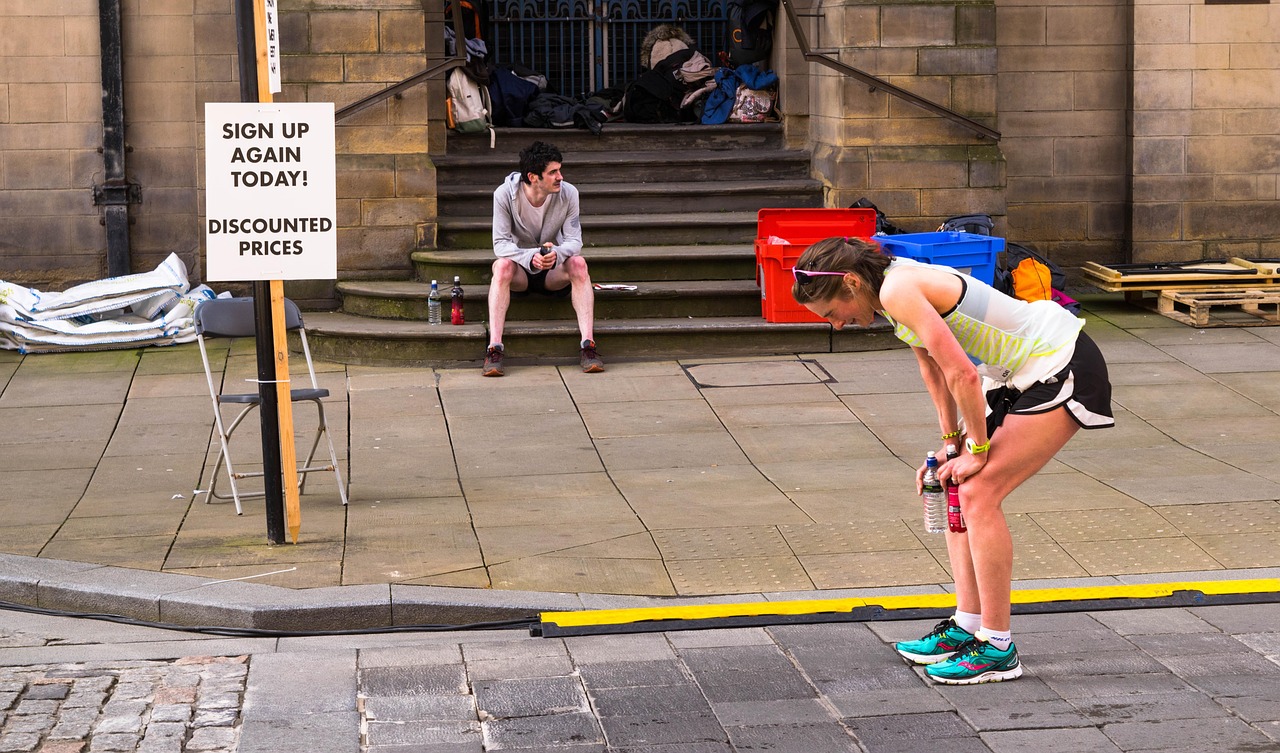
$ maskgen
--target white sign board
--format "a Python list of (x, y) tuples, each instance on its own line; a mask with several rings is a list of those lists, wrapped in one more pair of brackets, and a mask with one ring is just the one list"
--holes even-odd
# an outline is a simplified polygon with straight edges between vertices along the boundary
[(334, 107), (332, 103), (207, 103), (205, 111), (207, 281), (295, 280), (336, 279), (336, 185)]
[(278, 94), (281, 90), (280, 49), (277, 0), (264, 0), (266, 46), (269, 83), (269, 92)]

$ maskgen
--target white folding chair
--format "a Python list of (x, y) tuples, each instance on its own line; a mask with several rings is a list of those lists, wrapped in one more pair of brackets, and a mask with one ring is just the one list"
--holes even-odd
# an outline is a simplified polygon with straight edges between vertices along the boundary
[[(200, 303), (194, 313), (195, 328), (213, 407), (220, 448), (209, 489), (209, 500), (234, 500), (237, 515), (243, 514), (241, 500), (265, 496), (265, 491), (241, 492), (236, 482), (244, 479), (264, 476), (264, 472), (235, 472), (229, 453), (231, 436), (246, 417), (261, 401), (259, 392), (237, 393), (222, 393), (215, 384), (206, 347), (206, 338), (255, 337), (254, 299), (248, 297), (206, 300)], [(330, 394), (328, 389), (319, 387), (299, 309), (293, 301), (284, 299), (286, 330), (299, 332), (311, 384), (310, 388), (290, 390), (292, 403), (307, 401), (315, 403), (319, 420), (310, 451), (297, 469), (299, 493), (303, 493), (308, 473), (331, 470), (335, 475), (342, 504), (346, 505), (348, 501), (331, 435), (328, 428), (322, 399)], [(327, 465), (311, 465), (322, 437), (326, 439), (331, 463)], [(224, 426), (221, 410), (223, 404), (244, 405), (229, 425)], [(217, 491), (219, 471), (225, 462), (231, 490), (230, 496)]]

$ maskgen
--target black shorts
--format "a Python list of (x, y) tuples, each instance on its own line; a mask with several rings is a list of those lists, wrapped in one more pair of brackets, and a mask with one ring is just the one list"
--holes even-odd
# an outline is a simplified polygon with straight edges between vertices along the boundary
[(1066, 367), (1056, 374), (1020, 392), (1010, 387), (1003, 387), (987, 392), (987, 431), (990, 438), (1008, 413), (1028, 415), (1047, 412), (1062, 406), (1083, 429), (1107, 428), (1114, 425), (1111, 403), (1111, 388), (1106, 364), (1098, 347), (1082, 330), (1078, 336), (1073, 355)]
[(546, 287), (546, 277), (551, 270), (545, 269), (535, 273), (525, 272), (528, 280), (528, 287), (522, 291), (511, 291), (513, 296), (525, 296), (531, 293), (535, 293), (554, 298), (565, 298), (569, 296), (572, 288), (571, 284), (567, 284), (562, 288), (551, 290)]

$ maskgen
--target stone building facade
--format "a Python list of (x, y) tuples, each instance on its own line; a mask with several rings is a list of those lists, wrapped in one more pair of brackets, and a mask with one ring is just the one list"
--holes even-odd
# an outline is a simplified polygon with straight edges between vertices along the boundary
[[(1134, 0), (978, 0), (974, 2), (812, 0), (807, 33), (816, 48), (1002, 132), (998, 143), (806, 60), (781, 22), (773, 64), (780, 74), (788, 140), (813, 154), (813, 174), (825, 181), (827, 206), (844, 206), (866, 195), (903, 227), (923, 230), (940, 217), (977, 211), (996, 215), (1000, 233), (1047, 251), (1062, 264), (1280, 255), (1280, 4)], [(103, 179), (100, 51), (97, 0), (8, 0), (0, 9), (5, 34), (0, 36), (0, 279), (51, 287), (104, 276), (106, 243), (93, 190)], [(123, 0), (123, 35), (128, 178), (140, 187), (142, 202), (130, 207), (132, 267), (148, 270), (172, 251), (183, 257), (196, 280), (202, 275), (202, 104), (239, 99), (234, 19), (230, 0)], [(444, 150), (443, 85), (437, 80), (360, 112), (337, 124), (339, 271), (344, 278), (409, 277), (411, 250), (434, 242), (436, 187), (432, 156)], [(439, 0), (280, 0), (285, 84), (279, 101), (333, 101), (339, 108), (424, 69), (441, 55), (442, 13)], [(289, 294), (321, 305), (331, 294), (331, 285), (319, 284)]]

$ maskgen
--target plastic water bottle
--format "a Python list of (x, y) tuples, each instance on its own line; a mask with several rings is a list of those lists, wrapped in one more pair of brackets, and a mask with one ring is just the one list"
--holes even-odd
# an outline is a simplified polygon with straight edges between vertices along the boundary
[[(948, 530), (953, 533), (963, 533), (967, 531), (960, 504), (958, 485), (953, 480), (948, 482), (946, 489)], [(958, 449), (953, 445), (947, 445), (946, 452), (948, 461), (958, 457)]]
[(439, 325), (442, 320), (442, 314), (441, 301), (437, 281), (432, 279), (428, 299), (428, 314), (429, 324), (434, 325)]
[(463, 290), (460, 281), (460, 276), (455, 276), (451, 293), (451, 324), (456, 325), (464, 324), (463, 299)]
[(929, 533), (944, 533), (947, 529), (947, 522), (946, 495), (937, 474), (939, 464), (934, 452), (929, 452), (927, 456), (926, 470), (923, 479), (924, 519), (925, 530)]

